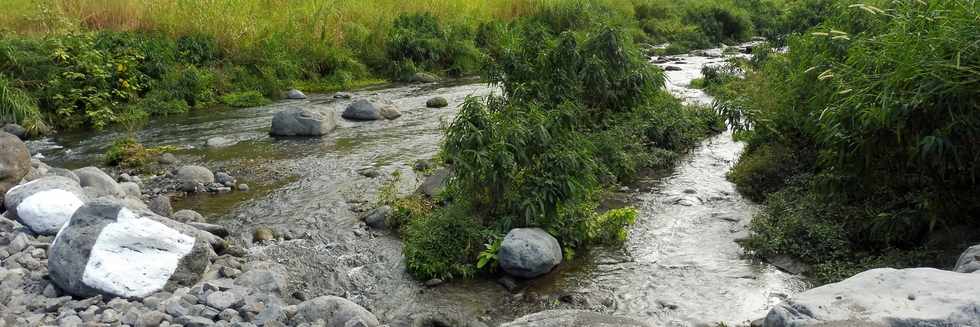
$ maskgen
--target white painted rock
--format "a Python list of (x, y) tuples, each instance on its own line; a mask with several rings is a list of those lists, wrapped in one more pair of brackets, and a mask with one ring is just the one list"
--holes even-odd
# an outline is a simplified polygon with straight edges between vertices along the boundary
[(155, 215), (147, 211), (134, 211), (117, 202), (100, 198), (80, 208), (54, 240), (49, 251), (49, 271), (52, 282), (71, 295), (87, 297), (101, 294), (114, 297), (140, 298), (162, 290), (171, 290), (179, 286), (191, 286), (199, 280), (209, 265), (210, 245), (193, 228)]
[(769, 312), (765, 320), (764, 326), (826, 326), (846, 324), (852, 326), (980, 326), (980, 274), (967, 274), (928, 268), (897, 269), (883, 268), (865, 271), (843, 281), (811, 289), (779, 304)]
[(58, 176), (48, 176), (14, 187), (6, 193), (4, 202), (8, 208), (8, 215), (19, 221), (37, 234), (46, 235), (55, 235), (72, 216), (88, 199), (80, 186), (73, 180)]

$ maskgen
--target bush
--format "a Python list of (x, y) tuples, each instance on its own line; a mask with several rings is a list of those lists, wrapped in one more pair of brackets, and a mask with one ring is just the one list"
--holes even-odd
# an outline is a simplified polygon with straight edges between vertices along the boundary
[(247, 91), (245, 92), (239, 92), (229, 93), (221, 96), (221, 102), (231, 107), (240, 108), (262, 106), (272, 102), (259, 92), (257, 91)]
[(480, 68), (481, 54), (475, 45), (473, 31), (468, 27), (461, 25), (450, 25), (445, 29), (435, 16), (429, 13), (415, 13), (411, 14), (403, 14), (396, 18), (389, 33), (385, 46), (386, 57), (389, 61), (389, 76), (402, 80), (407, 80), (417, 72), (436, 72), (457, 76), (474, 73)]
[(787, 182), (790, 178), (809, 171), (815, 156), (798, 153), (796, 149), (791, 149), (779, 144), (765, 144), (747, 150), (741, 154), (736, 164), (728, 174), (728, 178), (736, 185), (739, 192), (753, 201), (763, 202), (768, 194), (775, 192), (785, 187)]
[(458, 210), (439, 210), (430, 215), (421, 217), (409, 222), (404, 229), (404, 252), (407, 268), (413, 275), (422, 280), (435, 278), (447, 279), (473, 277), (476, 273), (476, 259), (481, 251), (484, 239), (490, 236), (486, 230), (465, 213)]
[(126, 137), (116, 141), (108, 148), (103, 156), (103, 160), (106, 165), (127, 168), (141, 168), (149, 164), (154, 162), (159, 155), (172, 149), (171, 147), (153, 148), (147, 148), (142, 144), (136, 141), (136, 139), (131, 137)]
[(37, 134), (46, 131), (48, 127), (42, 118), (40, 111), (37, 106), (37, 100), (32, 96), (26, 92), (14, 86), (4, 75), (0, 74), (0, 122), (18, 123), (23, 125), (30, 134)]

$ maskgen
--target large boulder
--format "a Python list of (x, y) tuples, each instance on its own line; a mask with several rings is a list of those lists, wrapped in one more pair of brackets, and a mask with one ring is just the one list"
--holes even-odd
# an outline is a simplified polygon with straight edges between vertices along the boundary
[(976, 273), (980, 274), (980, 245), (976, 245), (969, 248), (960, 256), (954, 269), (954, 271), (962, 273)]
[(518, 228), (510, 231), (505, 237), (501, 244), (498, 254), (500, 267), (507, 273), (518, 277), (533, 278), (548, 273), (557, 265), (561, 263), (563, 253), (558, 241), (544, 230), (539, 228)]
[(289, 89), (291, 90), (287, 91), (286, 98), (288, 99), (297, 100), (306, 99), (307, 97), (304, 93), (296, 89)]
[(395, 105), (384, 105), (380, 110), (381, 115), (386, 119), (391, 120), (397, 119), (398, 118), (402, 116), (402, 114)]
[(19, 221), (37, 234), (46, 235), (56, 235), (61, 228), (88, 199), (83, 190), (74, 180), (58, 176), (47, 176), (15, 187), (9, 190), (5, 196), (9, 216)]
[(601, 314), (596, 312), (579, 310), (550, 310), (531, 314), (517, 319), (509, 323), (505, 323), (500, 327), (565, 327), (569, 326), (584, 327), (649, 327), (650, 325), (630, 318)]
[(199, 280), (208, 267), (211, 250), (209, 243), (196, 229), (155, 215), (147, 211), (136, 211), (126, 208), (120, 203), (107, 199), (100, 199), (89, 203), (79, 209), (50, 245), (48, 265), (51, 280), (64, 291), (73, 295), (85, 297), (99, 295), (130, 298), (140, 298), (162, 290), (172, 290), (180, 286), (191, 286)]
[(367, 100), (358, 100), (348, 106), (341, 116), (346, 119), (359, 121), (378, 120), (383, 118), (381, 110), (378, 105)]
[(422, 183), (417, 190), (418, 193), (431, 197), (435, 197), (443, 192), (451, 175), (451, 170), (447, 168), (439, 168), (432, 173), (432, 175), (425, 177)]
[(883, 268), (865, 271), (843, 281), (818, 287), (799, 294), (779, 304), (770, 311), (765, 319), (764, 326), (829, 326), (833, 325), (864, 326), (980, 326), (980, 292), (976, 286), (980, 284), (980, 274), (966, 274), (929, 268), (895, 269)]
[(193, 192), (207, 185), (215, 182), (215, 178), (213, 173), (205, 167), (193, 165), (187, 165), (179, 168), (176, 173), (177, 179), (180, 184), (181, 190), (188, 192)]
[(26, 139), (27, 135), (27, 131), (23, 126), (16, 124), (10, 123), (6, 124), (2, 127), (2, 131), (10, 134), (22, 140)]
[(429, 73), (422, 72), (418, 72), (411, 76), (408, 81), (412, 83), (432, 83), (437, 82), (441, 79), (437, 76)]
[(278, 112), (274, 115), (270, 134), (274, 136), (321, 136), (333, 131), (336, 127), (336, 122), (332, 114), (324, 114), (301, 108), (289, 108)]
[(96, 167), (85, 167), (72, 171), (79, 179), (80, 184), (91, 199), (105, 197), (124, 198), (126, 196), (125, 191), (115, 180), (100, 169)]
[(32, 167), (29, 151), (25, 143), (15, 136), (5, 132), (0, 132), (0, 192), (5, 193), (12, 187), (16, 185), (31, 171)]
[(426, 106), (429, 108), (440, 108), (447, 107), (448, 105), (448, 101), (446, 98), (442, 97), (434, 97), (428, 100), (427, 99)]
[(318, 320), (324, 320), (326, 327), (339, 327), (352, 326), (375, 327), (381, 325), (377, 318), (371, 313), (359, 305), (346, 299), (334, 296), (323, 296), (300, 303), (297, 307), (297, 311), (293, 320), (294, 324), (312, 323)]

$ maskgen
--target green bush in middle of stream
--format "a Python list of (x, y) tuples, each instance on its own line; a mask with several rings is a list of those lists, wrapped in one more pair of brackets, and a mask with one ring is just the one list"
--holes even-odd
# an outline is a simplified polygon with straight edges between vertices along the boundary
[[(442, 198), (448, 200), (446, 206), (407, 221), (402, 229), (408, 270), (421, 279), (463, 277), (476, 274), (478, 257), (491, 258), (495, 241), (513, 227), (541, 227), (558, 238), (569, 256), (579, 247), (594, 243), (616, 242), (625, 239), (625, 228), (635, 220), (635, 211), (630, 209), (598, 214), (596, 210), (604, 189), (619, 181), (629, 180), (640, 168), (665, 165), (710, 133), (720, 120), (711, 110), (686, 108), (662, 89), (665, 81), (662, 71), (645, 61), (629, 36), (601, 22), (578, 31), (560, 31), (532, 19), (505, 26), (497, 25), (496, 37), (486, 39), (498, 44), (480, 44), (494, 49), (487, 77), (503, 90), (503, 95), (468, 99), (447, 131), (441, 157), (454, 173)], [(557, 10), (550, 15), (587, 15), (589, 11)]]

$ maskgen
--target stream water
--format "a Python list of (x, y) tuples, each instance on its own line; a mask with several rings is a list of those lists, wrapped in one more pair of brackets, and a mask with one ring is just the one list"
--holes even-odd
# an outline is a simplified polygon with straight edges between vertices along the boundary
[[(421, 316), (441, 316), (451, 322), (482, 321), (493, 326), (521, 315), (550, 308), (580, 308), (630, 316), (656, 325), (743, 324), (764, 316), (769, 307), (806, 287), (803, 281), (763, 263), (747, 259), (734, 240), (746, 235), (745, 228), (758, 206), (741, 197), (724, 177), (743, 147), (726, 133), (707, 139), (668, 174), (648, 177), (630, 191), (640, 215), (624, 248), (595, 248), (540, 279), (521, 282), (521, 291), (514, 295), (490, 279), (456, 281), (428, 289), (405, 272), (400, 241), (391, 233), (368, 230), (359, 220), (357, 211), (376, 197), (375, 191), (396, 171), (401, 171), (401, 190), (411, 192), (418, 180), (411, 167), (416, 160), (430, 158), (437, 152), (444, 124), (454, 117), (455, 109), (467, 96), (486, 96), (492, 89), (474, 80), (460, 83), (386, 87), (353, 92), (354, 98), (373, 98), (391, 101), (403, 110), (403, 117), (393, 121), (351, 122), (338, 118), (341, 110), (352, 101), (323, 95), (256, 108), (208, 111), (155, 120), (135, 135), (149, 146), (169, 145), (177, 147), (180, 159), (227, 171), (253, 186), (250, 192), (195, 196), (177, 201), (175, 207), (195, 209), (213, 221), (227, 225), (247, 244), (255, 227), (265, 226), (290, 236), (291, 240), (250, 247), (250, 256), (281, 263), (290, 270), (290, 292), (310, 298), (327, 294), (344, 296), (368, 308), (390, 326), (408, 326)], [(64, 134), (54, 139), (32, 142), (31, 147), (54, 166), (77, 167), (97, 163), (98, 155), (120, 134), (116, 132)], [(337, 115), (339, 129), (325, 138), (304, 139), (274, 138), (267, 135), (273, 113), (290, 106), (301, 106)], [(710, 103), (711, 98), (688, 86), (703, 65), (724, 62), (720, 48), (698, 56), (686, 55), (661, 65), (681, 68), (667, 73), (670, 91), (688, 102)], [(224, 136), (239, 142), (233, 146), (213, 150), (202, 146), (208, 137)], [(440, 109), (424, 108), (426, 99), (435, 96), (447, 97), (451, 107)], [(378, 168), (382, 177), (371, 178), (360, 175), (356, 170), (368, 166)]]

